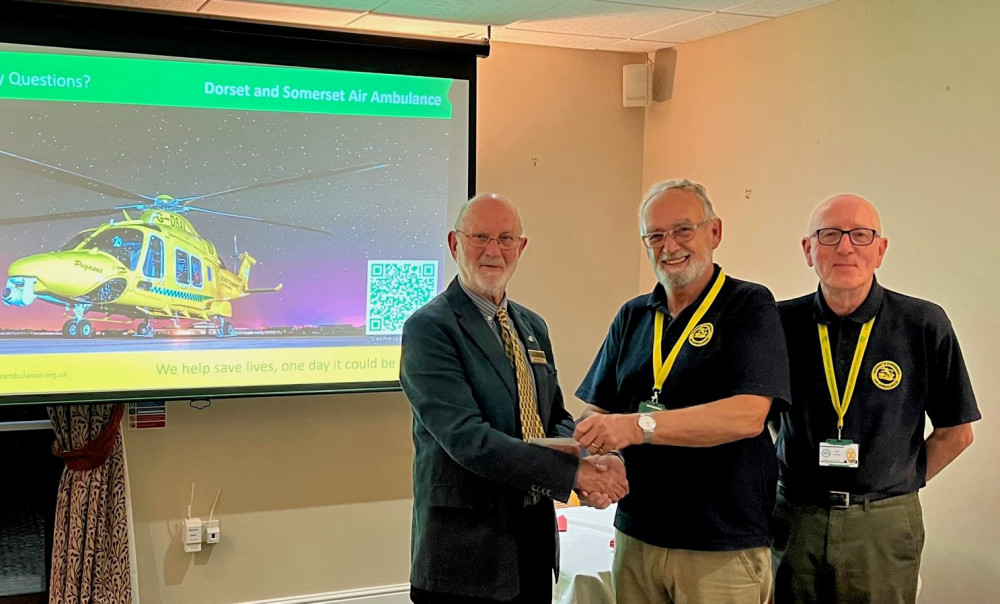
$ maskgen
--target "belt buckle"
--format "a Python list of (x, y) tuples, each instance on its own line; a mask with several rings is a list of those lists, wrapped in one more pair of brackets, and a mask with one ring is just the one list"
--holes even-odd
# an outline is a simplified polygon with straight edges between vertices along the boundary
[(849, 492), (833, 491), (829, 491), (831, 502), (831, 507), (838, 508), (848, 508), (851, 504)]

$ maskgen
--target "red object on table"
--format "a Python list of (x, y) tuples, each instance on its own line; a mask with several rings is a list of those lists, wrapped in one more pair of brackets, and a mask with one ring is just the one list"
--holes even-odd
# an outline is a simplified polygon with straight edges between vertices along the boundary
[(558, 515), (557, 520), (558, 532), (566, 532), (568, 529), (568, 522), (567, 518), (563, 515)]

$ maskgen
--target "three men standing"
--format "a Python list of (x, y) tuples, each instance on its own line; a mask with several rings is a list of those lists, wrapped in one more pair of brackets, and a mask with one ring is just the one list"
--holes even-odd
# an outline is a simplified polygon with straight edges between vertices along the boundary
[[(971, 423), (981, 418), (954, 331), (939, 306), (881, 288), (874, 276), (888, 245), (875, 207), (854, 194), (833, 197), (816, 208), (801, 247), (821, 280), (817, 292), (777, 305), (766, 287), (726, 276), (713, 259), (723, 228), (702, 186), (682, 179), (653, 186), (639, 207), (640, 229), (658, 283), (652, 292), (623, 304), (576, 396), (589, 404), (575, 431), (557, 383), (547, 329), (539, 316), (507, 299), (505, 289), (526, 243), (517, 211), (504, 197), (479, 195), (464, 207), (448, 242), (460, 274), (444, 293), (413, 315), (404, 326), (401, 382), (414, 411), (414, 505), (411, 584), (413, 602), (474, 604), (501, 601), (539, 603), (551, 598), (552, 569), (559, 559), (551, 499), (565, 500), (573, 487), (589, 502), (603, 507), (619, 499), (613, 578), (618, 603), (674, 602), (765, 603), (774, 595), (776, 602), (914, 603), (924, 534), (917, 491), (972, 443)], [(530, 436), (570, 436), (595, 455), (586, 459), (525, 443)], [(781, 421), (776, 451), (765, 425), (773, 402)], [(924, 439), (926, 414), (934, 430)], [(607, 455), (620, 450), (625, 462)]]

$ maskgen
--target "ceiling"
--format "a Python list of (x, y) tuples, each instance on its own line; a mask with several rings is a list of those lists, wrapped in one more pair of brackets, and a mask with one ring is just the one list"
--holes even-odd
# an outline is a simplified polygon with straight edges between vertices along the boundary
[(583, 49), (652, 53), (658, 50), (755, 24), (833, 1), (822, 0), (562, 0), (80, 0), (88, 3), (143, 8), (164, 11), (233, 17), (252, 20), (435, 38), (464, 38)]

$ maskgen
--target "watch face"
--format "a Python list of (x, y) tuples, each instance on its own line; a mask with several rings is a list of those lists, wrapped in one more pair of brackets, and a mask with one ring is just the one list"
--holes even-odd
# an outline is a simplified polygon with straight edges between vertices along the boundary
[(655, 419), (648, 415), (641, 415), (638, 420), (638, 424), (644, 431), (649, 430), (655, 429), (656, 423)]

